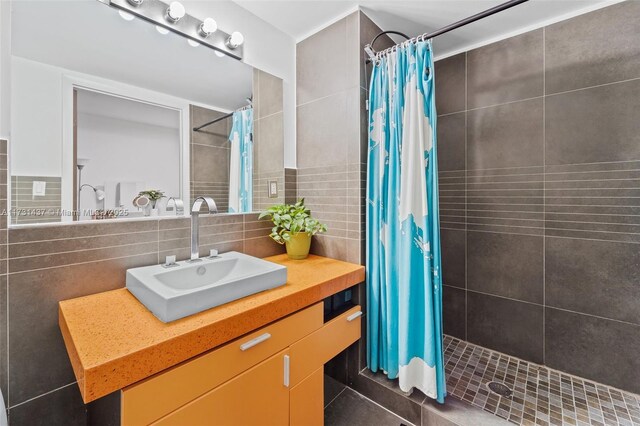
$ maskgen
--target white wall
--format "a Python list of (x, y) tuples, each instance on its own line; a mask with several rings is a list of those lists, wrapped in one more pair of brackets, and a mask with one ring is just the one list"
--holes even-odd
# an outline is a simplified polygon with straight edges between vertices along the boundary
[[(85, 113), (78, 114), (78, 158), (90, 159), (82, 174), (82, 182), (96, 186), (104, 186), (107, 181), (130, 182), (144, 182), (146, 189), (160, 189), (168, 196), (180, 197), (180, 182), (181, 176), (180, 135), (179, 128), (180, 114), (176, 110), (175, 118), (174, 127), (165, 127)], [(104, 206), (111, 209), (116, 206)], [(82, 208), (89, 208), (84, 203)], [(91, 193), (87, 188), (86, 192)]]
[(284, 167), (296, 167), (296, 120), (295, 113), (296, 95), (295, 91), (296, 79), (296, 48), (294, 39), (251, 13), (234, 2), (221, 0), (212, 1), (192, 0), (183, 0), (187, 13), (201, 19), (210, 16), (217, 20), (220, 29), (228, 33), (239, 31), (245, 36), (244, 55), (244, 62), (283, 79), (284, 119)]
[(10, 53), (10, 3), (6, 1), (0, 1), (0, 138), (8, 139), (9, 135), (10, 119)]
[(12, 94), (11, 98), (12, 124), (12, 164), (11, 171), (12, 175), (31, 176), (61, 176), (62, 158), (62, 69), (15, 57), (11, 57), (12, 69)]

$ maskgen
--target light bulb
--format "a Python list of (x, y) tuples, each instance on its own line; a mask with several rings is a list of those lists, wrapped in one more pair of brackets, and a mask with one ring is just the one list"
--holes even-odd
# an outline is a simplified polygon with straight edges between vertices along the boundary
[(185, 14), (185, 8), (179, 1), (174, 1), (170, 3), (166, 13), (167, 14), (167, 18), (170, 22), (175, 23), (179, 21)]
[(134, 15), (122, 10), (119, 10), (119, 14), (124, 20), (129, 21), (133, 20), (135, 18)]
[(158, 32), (163, 35), (165, 35), (169, 33), (169, 30), (166, 28), (159, 25), (156, 25), (155, 27)]
[(204, 37), (208, 37), (210, 34), (214, 33), (217, 29), (217, 23), (213, 18), (207, 17), (200, 25), (199, 30), (200, 34)]
[(228, 38), (226, 43), (229, 48), (234, 49), (243, 44), (244, 40), (244, 37), (241, 32), (235, 31)]
[(227, 55), (225, 55), (225, 54), (219, 51), (215, 50), (214, 52), (216, 56), (220, 57), (221, 58)]
[(97, 188), (95, 192), (97, 200), (100, 201), (104, 200), (105, 196), (106, 195), (104, 191)]
[(200, 46), (200, 43), (196, 41), (189, 39), (187, 41), (189, 45), (193, 47), (197, 47)]

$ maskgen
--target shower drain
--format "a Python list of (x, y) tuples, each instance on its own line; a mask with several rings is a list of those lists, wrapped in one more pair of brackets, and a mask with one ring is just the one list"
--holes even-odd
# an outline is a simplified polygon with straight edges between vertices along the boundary
[(487, 383), (487, 386), (490, 391), (498, 395), (505, 397), (511, 397), (512, 393), (511, 389), (505, 385), (499, 382), (492, 381), (492, 382)]

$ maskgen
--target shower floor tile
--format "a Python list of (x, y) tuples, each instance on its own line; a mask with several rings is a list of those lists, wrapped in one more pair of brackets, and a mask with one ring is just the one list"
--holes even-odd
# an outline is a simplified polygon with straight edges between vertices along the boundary
[[(591, 425), (609, 425), (640, 426), (640, 396), (613, 388), (554, 370), (472, 344), (450, 336), (445, 336), (444, 343), (445, 371), (448, 395), (452, 396), (516, 424), (523, 425), (574, 425), (578, 426)], [(493, 381), (497, 381), (507, 386), (513, 392), (508, 396), (502, 396), (494, 393), (486, 386)]]

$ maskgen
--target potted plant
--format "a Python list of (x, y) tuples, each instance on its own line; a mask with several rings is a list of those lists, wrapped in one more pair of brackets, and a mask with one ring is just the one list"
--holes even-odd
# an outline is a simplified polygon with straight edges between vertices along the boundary
[(289, 258), (297, 260), (304, 259), (308, 256), (311, 242), (311, 237), (316, 234), (326, 232), (328, 227), (312, 217), (310, 211), (304, 204), (304, 199), (300, 199), (296, 204), (281, 204), (272, 206), (260, 214), (259, 219), (266, 217), (270, 218), (274, 225), (270, 234), (270, 237), (279, 244), (285, 244)]
[(165, 197), (164, 192), (160, 190), (155, 190), (151, 189), (149, 190), (141, 191), (138, 195), (138, 197), (147, 197), (150, 201), (150, 208), (151, 208), (150, 212), (151, 216), (158, 216), (157, 201)]

